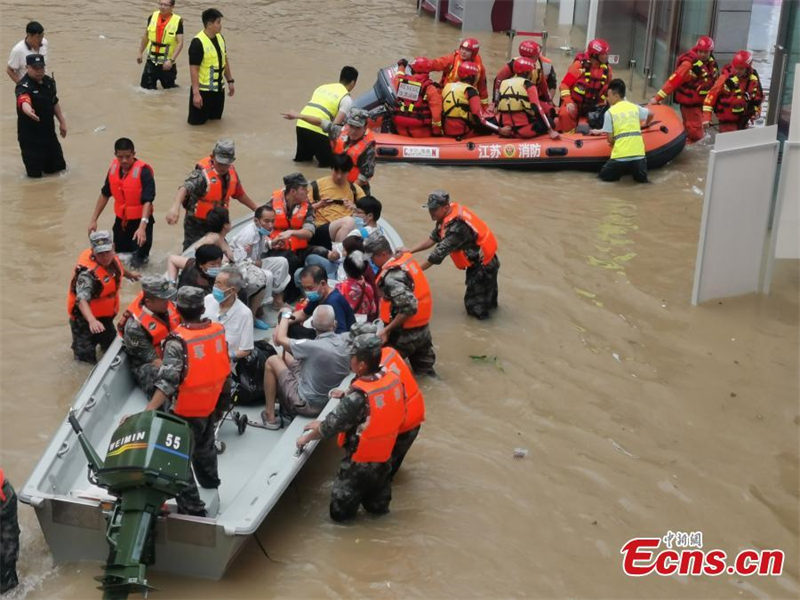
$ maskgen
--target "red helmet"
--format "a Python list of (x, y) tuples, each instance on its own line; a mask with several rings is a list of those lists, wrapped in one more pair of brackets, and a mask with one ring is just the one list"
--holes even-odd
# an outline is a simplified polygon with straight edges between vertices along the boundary
[(457, 72), (459, 79), (473, 78), (478, 76), (480, 72), (480, 69), (476, 63), (468, 61), (465, 61), (460, 64)]
[(738, 68), (748, 68), (751, 66), (753, 58), (752, 53), (746, 50), (740, 50), (733, 56), (732, 63), (733, 67)]
[(478, 53), (480, 46), (479, 40), (475, 38), (466, 38), (460, 43), (460, 48), (469, 50), (472, 54), (473, 57)]
[(694, 47), (694, 51), (712, 52), (714, 48), (714, 41), (710, 36), (703, 35), (698, 38), (697, 42)]
[(529, 58), (535, 60), (539, 58), (540, 52), (540, 48), (539, 44), (532, 40), (525, 40), (520, 44), (519, 49), (519, 54), (523, 57)]
[(536, 64), (533, 59), (526, 57), (519, 57), (514, 60), (513, 67), (513, 72), (518, 75), (523, 75), (529, 73), (536, 68)]
[(602, 54), (607, 54), (610, 49), (608, 42), (602, 39), (594, 39), (589, 42), (587, 49), (587, 53), (590, 57), (594, 57), (598, 56)]
[(414, 74), (426, 74), (430, 72), (432, 67), (432, 61), (426, 57), (421, 56), (413, 59), (409, 65), (412, 70)]

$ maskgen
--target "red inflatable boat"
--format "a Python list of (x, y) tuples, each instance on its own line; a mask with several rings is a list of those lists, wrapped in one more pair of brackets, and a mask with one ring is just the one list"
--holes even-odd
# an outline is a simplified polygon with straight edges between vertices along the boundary
[[(487, 135), (460, 139), (445, 137), (411, 138), (387, 132), (388, 128), (377, 120), (375, 134), (377, 141), (377, 160), (389, 162), (410, 162), (436, 165), (497, 166), (531, 169), (598, 169), (609, 159), (611, 150), (605, 135), (562, 134), (561, 140), (552, 140), (546, 135), (530, 139), (505, 138), (497, 135)], [(649, 168), (662, 166), (677, 156), (684, 148), (686, 136), (680, 116), (669, 106), (654, 105), (647, 108), (655, 114), (652, 123), (643, 132)], [(380, 70), (377, 82), (369, 93), (357, 99), (353, 105), (368, 109), (374, 109), (381, 105), (390, 106), (394, 105), (394, 94), (391, 84), (392, 68)], [(578, 129), (589, 129), (585, 124)]]

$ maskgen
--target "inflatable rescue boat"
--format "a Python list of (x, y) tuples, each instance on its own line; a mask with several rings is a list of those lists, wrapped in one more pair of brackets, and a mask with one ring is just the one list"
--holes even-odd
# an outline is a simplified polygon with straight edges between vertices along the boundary
[[(529, 139), (508, 138), (497, 135), (480, 135), (461, 139), (446, 137), (430, 137), (412, 138), (392, 133), (389, 117), (371, 120), (377, 142), (376, 159), (387, 162), (409, 162), (436, 165), (514, 167), (528, 169), (575, 169), (598, 170), (609, 159), (611, 150), (605, 135), (599, 136), (588, 135), (588, 124), (584, 120), (577, 129), (586, 133), (562, 134), (561, 139), (553, 140), (544, 135)], [(681, 118), (670, 106), (654, 105), (647, 107), (654, 115), (652, 123), (642, 131), (649, 168), (660, 167), (675, 158), (685, 146), (686, 135)], [(377, 80), (371, 91), (355, 100), (354, 105), (377, 113), (382, 105), (390, 112), (395, 103), (395, 94), (391, 83), (396, 67), (388, 67), (379, 71)]]

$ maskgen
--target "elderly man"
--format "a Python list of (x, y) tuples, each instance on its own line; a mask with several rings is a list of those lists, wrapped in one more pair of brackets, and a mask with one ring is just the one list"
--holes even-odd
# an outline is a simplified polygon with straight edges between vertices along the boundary
[(75, 359), (92, 364), (97, 363), (96, 348), (98, 344), (104, 352), (114, 340), (115, 332), (113, 321), (119, 310), (119, 295), (122, 276), (132, 280), (137, 280), (141, 277), (137, 272), (126, 271), (121, 262), (114, 252), (113, 239), (109, 231), (96, 231), (89, 236), (91, 247), (83, 251), (78, 259), (68, 291), (68, 312), (72, 337), (72, 348)]
[(18, 83), (26, 73), (26, 59), (29, 54), (38, 54), (47, 59), (48, 42), (44, 35), (44, 28), (38, 21), (30, 21), (26, 26), (26, 34), (24, 38), (14, 45), (10, 53), (6, 71), (8, 75), (14, 83)]
[(175, 296), (176, 289), (165, 276), (144, 276), (141, 280), (142, 291), (131, 303), (124, 313), (117, 327), (122, 337), (122, 342), (130, 361), (131, 371), (136, 382), (148, 398), (152, 396), (156, 379), (162, 362), (163, 352), (162, 344), (166, 338), (180, 323), (180, 317), (172, 300)]
[(428, 238), (408, 251), (412, 254), (436, 246), (421, 266), (424, 271), (431, 266), (440, 264), (449, 254), (457, 268), (466, 271), (466, 290), (464, 298), (465, 307), (469, 315), (481, 320), (489, 317), (489, 310), (496, 308), (498, 292), (497, 276), (500, 265), (497, 255), (497, 242), (495, 236), (485, 223), (467, 208), (455, 203), (451, 203), (449, 195), (446, 191), (436, 190), (429, 195), (427, 204), (422, 207), (428, 209), (431, 219), (436, 222), (436, 226)]
[(156, 89), (159, 80), (164, 89), (177, 87), (176, 83), (177, 71), (176, 61), (183, 47), (183, 22), (180, 16), (173, 12), (175, 0), (159, 0), (158, 5), (159, 9), (153, 12), (148, 18), (145, 32), (140, 42), (137, 61), (140, 65), (143, 61), (143, 56), (146, 52), (145, 63), (140, 82), (141, 87), (147, 89)]
[(381, 269), (375, 281), (382, 294), (379, 306), (379, 315), (385, 326), (380, 333), (381, 340), (398, 350), (404, 358), (408, 359), (416, 373), (435, 375), (434, 366), (436, 358), (429, 325), (432, 314), (432, 299), (428, 282), (419, 265), (408, 252), (394, 255), (388, 240), (378, 232), (372, 232), (365, 242), (365, 251), (376, 265)]
[(34, 178), (40, 178), (43, 174), (52, 174), (66, 169), (62, 148), (55, 131), (54, 117), (59, 123), (59, 133), (63, 139), (67, 134), (67, 126), (57, 94), (56, 85), (53, 78), (45, 74), (45, 63), (44, 56), (37, 54), (29, 54), (26, 58), (27, 74), (18, 81), (15, 91), (16, 96), (18, 140), (24, 165), (28, 176)]
[(222, 324), (225, 330), (225, 337), (228, 347), (228, 353), (232, 370), (237, 360), (248, 356), (254, 348), (253, 321), (253, 315), (249, 308), (238, 298), (238, 294), (245, 285), (244, 279), (237, 267), (231, 265), (221, 268), (215, 280), (212, 293), (205, 296), (203, 317)]
[[(217, 489), (220, 484), (217, 466), (217, 454), (214, 444), (214, 425), (213, 414), (221, 397), (229, 394), (230, 384), (229, 379), (230, 369), (223, 325), (203, 318), (205, 292), (199, 288), (185, 286), (178, 291), (176, 305), (182, 322), (165, 341), (163, 359), (155, 384), (155, 390), (145, 410), (159, 410), (168, 400), (174, 400), (171, 411), (186, 421), (192, 431), (192, 438), (184, 448), (191, 448), (191, 458), (194, 474), (201, 486), (207, 489)], [(193, 479), (191, 487), (176, 497), (179, 513), (206, 517), (206, 510)]]
[(183, 250), (185, 250), (209, 231), (205, 219), (214, 207), (219, 206), (229, 209), (230, 199), (234, 198), (254, 212), (258, 208), (242, 187), (241, 179), (232, 163), (236, 160), (234, 140), (223, 139), (216, 142), (211, 154), (198, 162), (183, 184), (178, 189), (174, 203), (166, 215), (167, 224), (174, 225), (178, 221), (181, 207), (185, 208)]
[(338, 392), (337, 396), (342, 398), (337, 407), (322, 421), (315, 420), (304, 427), (305, 433), (296, 440), (297, 447), (302, 450), (310, 440), (327, 439), (340, 433), (340, 445), (346, 450), (333, 484), (329, 509), (331, 518), (338, 522), (354, 519), (361, 504), (368, 513), (379, 515), (388, 513), (391, 496), (391, 481), (392, 453), (405, 411), (403, 383), (393, 371), (381, 369), (381, 340), (375, 335), (357, 336), (351, 347), (350, 367), (356, 376), (346, 393)]
[(367, 127), (369, 114), (365, 109), (351, 108), (348, 114), (345, 125), (338, 125), (331, 121), (317, 117), (293, 112), (283, 113), (284, 118), (291, 120), (299, 119), (311, 124), (318, 126), (327, 133), (331, 141), (333, 154), (347, 154), (351, 159), (354, 165), (347, 175), (347, 180), (351, 183), (358, 184), (366, 194), (370, 193), (370, 180), (374, 174), (376, 152), (375, 148), (376, 144), (374, 134)]
[[(281, 256), (266, 256), (271, 247), (271, 235), (274, 230), (276, 215), (272, 207), (268, 205), (262, 205), (256, 209), (253, 220), (242, 228), (230, 242), (236, 264), (249, 263), (261, 269), (264, 273), (266, 280), (264, 289), (260, 291), (255, 291), (255, 297), (251, 299), (251, 307), (254, 311), (254, 316), (260, 317), (259, 309), (264, 298), (272, 298), (274, 306), (280, 307), (283, 303), (283, 293), (289, 283), (289, 264), (286, 258)], [(248, 289), (248, 297), (252, 291)]]
[(296, 340), (288, 338), (288, 327), (294, 317), (287, 309), (282, 313), (274, 337), (274, 343), (284, 349), (284, 356), (270, 356), (266, 362), (264, 380), (266, 407), (261, 420), (268, 429), (279, 429), (282, 422), (275, 415), (275, 398), (280, 400), (282, 416), (290, 419), (297, 415), (312, 417), (318, 416), (327, 403), (329, 392), (340, 383), (349, 372), (350, 366), (346, 337), (335, 334), (336, 322), (332, 307), (323, 304), (314, 310), (311, 322), (317, 337), (312, 340), (304, 339)]

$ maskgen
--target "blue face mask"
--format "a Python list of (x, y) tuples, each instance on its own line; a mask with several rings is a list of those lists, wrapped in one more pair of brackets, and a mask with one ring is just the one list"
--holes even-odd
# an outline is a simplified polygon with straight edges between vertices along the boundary
[(320, 300), (321, 296), (320, 292), (316, 291), (309, 291), (311, 292), (306, 292), (306, 298), (307, 298), (309, 302), (316, 302)]
[(257, 230), (260, 235), (264, 236), (268, 236), (271, 232), (271, 230), (269, 230), (260, 226), (257, 226)]
[(219, 303), (223, 302), (225, 300), (226, 296), (226, 292), (216, 287), (215, 286), (212, 290), (212, 294), (215, 300)]
[(355, 225), (355, 227), (359, 229), (364, 227), (365, 226), (365, 222), (364, 218), (360, 217), (354, 217)]
[(378, 274), (380, 270), (380, 266), (379, 268), (370, 258), (369, 264), (372, 269), (374, 274)]
[(206, 268), (205, 272), (209, 277), (216, 278), (220, 271), (220, 267), (211, 267), (207, 269)]

